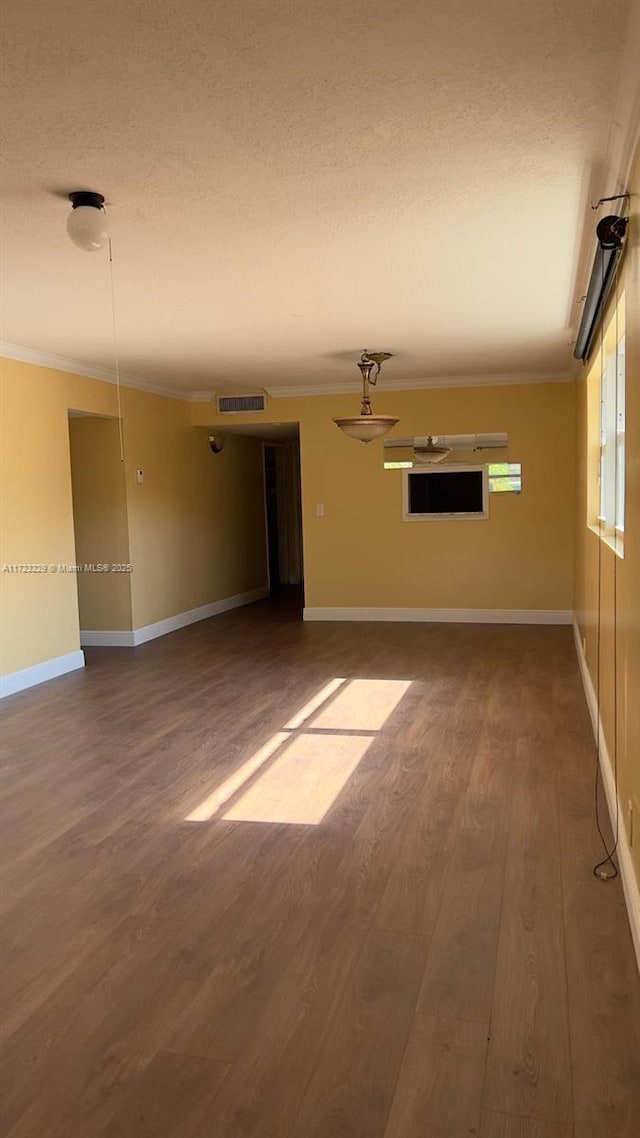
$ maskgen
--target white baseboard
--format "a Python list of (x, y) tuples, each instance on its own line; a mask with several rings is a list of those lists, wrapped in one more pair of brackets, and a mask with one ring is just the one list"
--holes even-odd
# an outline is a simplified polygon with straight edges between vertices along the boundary
[(515, 624), (571, 625), (573, 613), (569, 610), (489, 609), (460, 609), (390, 608), (306, 607), (302, 618), (306, 621), (421, 622)]
[(80, 641), (83, 646), (134, 647), (192, 624), (262, 599), (268, 595), (268, 589), (264, 586), (250, 591), (221, 599), (136, 629), (127, 631), (113, 630), (80, 630)]
[(134, 630), (134, 645), (138, 645), (189, 625), (209, 618), (222, 613), (262, 599), (268, 595), (268, 587), (264, 586), (247, 592), (224, 598)]
[[(600, 767), (612, 826), (615, 830), (616, 808), (616, 789), (612, 763), (609, 754), (601, 720), (598, 714), (597, 697), (585, 658), (578, 624), (574, 617), (573, 626), (576, 649), (587, 705), (589, 710), (595, 737), (599, 739)], [(636, 875), (623, 819), (622, 804), (618, 802), (619, 818), (618, 861), (630, 927), (638, 964), (640, 971), (640, 887)]]
[(83, 647), (133, 647), (135, 643), (134, 638), (135, 633), (131, 630), (80, 630), (80, 642)]
[(0, 677), (0, 698), (6, 697), (77, 669), (84, 667), (85, 663), (84, 653), (80, 650), (66, 654)]

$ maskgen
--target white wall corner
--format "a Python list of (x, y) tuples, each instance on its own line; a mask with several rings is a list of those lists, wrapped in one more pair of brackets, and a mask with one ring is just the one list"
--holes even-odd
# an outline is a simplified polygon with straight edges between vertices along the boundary
[(0, 677), (0, 698), (4, 698), (63, 675), (70, 672), (84, 667), (85, 663), (84, 653), (80, 650), (75, 651)]
[(573, 615), (570, 610), (482, 609), (441, 609), (389, 607), (305, 607), (303, 617), (306, 621), (408, 622), (467, 623), (550, 625), (571, 625)]
[[(585, 658), (579, 626), (574, 616), (573, 625), (575, 645), (586, 699), (596, 740), (599, 740), (600, 766), (612, 828), (615, 832), (616, 816), (616, 789), (613, 767), (608, 751), (601, 719), (598, 712), (598, 701)], [(618, 801), (619, 833), (617, 856), (629, 922), (639, 970), (640, 970), (640, 887), (635, 872), (627, 835), (622, 819), (622, 804)]]

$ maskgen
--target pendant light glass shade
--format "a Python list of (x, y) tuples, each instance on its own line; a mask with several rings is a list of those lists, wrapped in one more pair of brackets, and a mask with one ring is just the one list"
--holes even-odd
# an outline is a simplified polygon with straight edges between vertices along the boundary
[(345, 434), (362, 442), (367, 443), (387, 433), (399, 420), (390, 416), (378, 416), (374, 414), (350, 418), (333, 418), (334, 422)]

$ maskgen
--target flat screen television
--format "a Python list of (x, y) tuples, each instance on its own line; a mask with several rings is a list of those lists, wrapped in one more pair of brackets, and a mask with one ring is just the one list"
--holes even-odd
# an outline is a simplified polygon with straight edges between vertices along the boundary
[(442, 467), (408, 469), (404, 471), (404, 487), (403, 520), (466, 519), (488, 518), (488, 480), (485, 466), (472, 466), (451, 465)]

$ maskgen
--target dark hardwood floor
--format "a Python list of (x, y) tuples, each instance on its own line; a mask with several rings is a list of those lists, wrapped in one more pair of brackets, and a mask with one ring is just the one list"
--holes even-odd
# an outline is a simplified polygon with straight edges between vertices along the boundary
[(640, 987), (619, 880), (601, 884), (591, 874), (600, 852), (593, 822), (593, 742), (569, 629), (554, 627), (303, 624), (282, 599), (226, 614), (133, 650), (88, 649), (86, 669), (6, 700), (1, 707), (0, 1132), (4, 1138), (594, 1138), (636, 1138), (640, 1133)]

